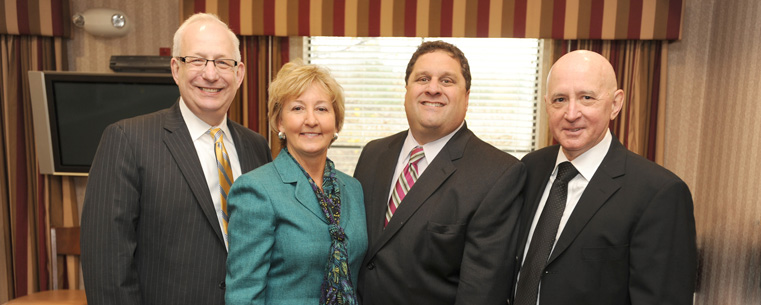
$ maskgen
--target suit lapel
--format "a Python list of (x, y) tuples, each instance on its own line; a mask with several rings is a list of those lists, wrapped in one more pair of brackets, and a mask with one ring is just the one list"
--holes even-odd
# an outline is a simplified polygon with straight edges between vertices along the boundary
[(549, 264), (566, 250), (590, 220), (607, 201), (621, 186), (620, 180), (615, 180), (625, 174), (626, 158), (625, 148), (621, 144), (614, 136), (608, 153), (602, 162), (582, 194), (577, 205), (568, 220), (562, 232), (548, 261)]
[(374, 200), (375, 204), (366, 205), (368, 216), (368, 234), (371, 243), (375, 243), (375, 240), (383, 233), (384, 229), (385, 215), (388, 203), (387, 201), (391, 184), (395, 182), (394, 172), (398, 158), (406, 136), (407, 132), (402, 132), (394, 136), (389, 145), (382, 151), (378, 152), (378, 157), (376, 169), (376, 183), (371, 184), (373, 188), (371, 197), (364, 200)]
[(163, 136), (163, 140), (179, 168), (183, 176), (187, 182), (199, 205), (220, 241), (224, 242), (215, 209), (195, 147), (180, 112), (179, 103), (175, 103), (170, 110), (165, 116), (163, 126), (165, 132)]
[(543, 155), (539, 156), (539, 160), (534, 162), (540, 164), (534, 169), (532, 168), (533, 173), (530, 173), (530, 180), (525, 184), (530, 187), (525, 190), (526, 197), (525, 206), (522, 210), (522, 220), (520, 228), (520, 245), (524, 245), (520, 250), (519, 254), (522, 256), (523, 252), (533, 220), (537, 213), (537, 209), (542, 197), (542, 195), (552, 173), (559, 148), (557, 149), (549, 149), (542, 151)]
[(285, 151), (281, 151), (273, 162), (275, 167), (284, 183), (291, 184), (295, 184), (294, 196), (299, 203), (317, 217), (324, 223), (328, 223), (328, 222), (321, 208), (317, 202), (315, 193), (311, 185), (305, 177), (298, 165)]
[(253, 169), (254, 169), (254, 159), (253, 154), (244, 152), (250, 152), (255, 151), (248, 141), (244, 141), (241, 137), (236, 125), (228, 118), (227, 122), (228, 128), (230, 131), (233, 142), (238, 153), (238, 158), (240, 163), (241, 171), (241, 175)]
[[(430, 164), (403, 199), (391, 220), (385, 228), (380, 236), (378, 242), (374, 243), (369, 252), (372, 256), (380, 249), (404, 227), (408, 220), (428, 199), (456, 170), (453, 161), (461, 158), (467, 143), (472, 135), (465, 124), (449, 141)], [(387, 192), (390, 187), (390, 182), (388, 185)], [(385, 214), (385, 206), (383, 212)]]

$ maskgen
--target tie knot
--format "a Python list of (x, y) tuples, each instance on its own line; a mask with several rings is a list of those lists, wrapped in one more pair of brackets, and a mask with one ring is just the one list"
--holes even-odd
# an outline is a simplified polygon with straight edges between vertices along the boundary
[(417, 146), (411, 151), (410, 156), (410, 161), (408, 161), (412, 164), (416, 164), (419, 161), (425, 156), (423, 148), (421, 146)]
[(210, 133), (213, 138), (215, 142), (222, 138), (223, 132), (221, 129), (222, 128), (210, 128)]
[(558, 165), (558, 171), (556, 179), (558, 179), (562, 181), (567, 183), (568, 182), (575, 177), (578, 173), (576, 169), (570, 162), (566, 161)]

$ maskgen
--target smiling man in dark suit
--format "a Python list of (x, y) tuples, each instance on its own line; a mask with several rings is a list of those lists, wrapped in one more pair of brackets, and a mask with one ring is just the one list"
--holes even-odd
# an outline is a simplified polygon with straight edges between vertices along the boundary
[(526, 155), (523, 159), (528, 171), (525, 190), (526, 200), (521, 217), (521, 256), (516, 260), (523, 263), (518, 278), (514, 305), (561, 305), (618, 304), (685, 305), (692, 304), (696, 270), (696, 238), (692, 199), (687, 185), (677, 176), (660, 166), (627, 150), (610, 132), (608, 126), (621, 110), (624, 100), (624, 92), (617, 88), (616, 77), (612, 65), (599, 54), (588, 51), (574, 51), (560, 58), (550, 70), (545, 98), (550, 130), (559, 144)]
[(227, 239), (226, 190), (234, 178), (270, 161), (271, 156), (265, 139), (255, 132), (227, 119), (226, 114), (245, 74), (236, 36), (215, 15), (195, 14), (179, 27), (174, 38), (174, 56), (171, 60), (172, 74), (180, 90), (180, 99), (172, 108), (118, 122), (109, 126), (104, 132), (90, 172), (83, 210), (81, 230), (82, 261), (88, 305), (140, 304), (224, 304)]
[(354, 174), (363, 186), (368, 227), (369, 247), (359, 277), (358, 290), (364, 305), (415, 304), (504, 304), (509, 296), (514, 265), (503, 258), (515, 255), (517, 219), (522, 202), (521, 189), (525, 179), (524, 166), (515, 158), (482, 141), (470, 131), (464, 121), (467, 110), (471, 78), (467, 59), (457, 47), (440, 41), (423, 43), (412, 56), (406, 71), (405, 108), (410, 129), (369, 143), (363, 150)]

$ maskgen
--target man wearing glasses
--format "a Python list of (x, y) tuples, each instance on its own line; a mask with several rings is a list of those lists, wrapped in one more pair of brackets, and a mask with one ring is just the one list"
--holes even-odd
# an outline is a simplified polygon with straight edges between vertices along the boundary
[(271, 157), (265, 138), (256, 133), (226, 118), (226, 113), (245, 75), (245, 66), (240, 61), (239, 41), (230, 29), (214, 15), (196, 14), (184, 22), (175, 33), (171, 65), (173, 77), (179, 88), (181, 98), (171, 108), (118, 122), (107, 127), (103, 135), (90, 172), (82, 215), (81, 255), (88, 304), (224, 304), (227, 231), (226, 192), (236, 177), (270, 161)]

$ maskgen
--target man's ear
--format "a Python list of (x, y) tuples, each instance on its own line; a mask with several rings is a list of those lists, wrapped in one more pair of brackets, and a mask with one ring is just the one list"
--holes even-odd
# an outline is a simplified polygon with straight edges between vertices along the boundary
[(243, 62), (239, 62), (237, 68), (236, 74), (238, 75), (238, 86), (239, 88), (242, 83), (243, 79), (245, 75), (246, 69), (245, 65)]
[(170, 62), (171, 72), (175, 83), (179, 84), (179, 61), (176, 57), (172, 57)]
[(613, 94), (612, 113), (611, 111), (610, 120), (611, 120), (615, 119), (621, 110), (625, 99), (624, 92), (622, 89), (617, 89)]

